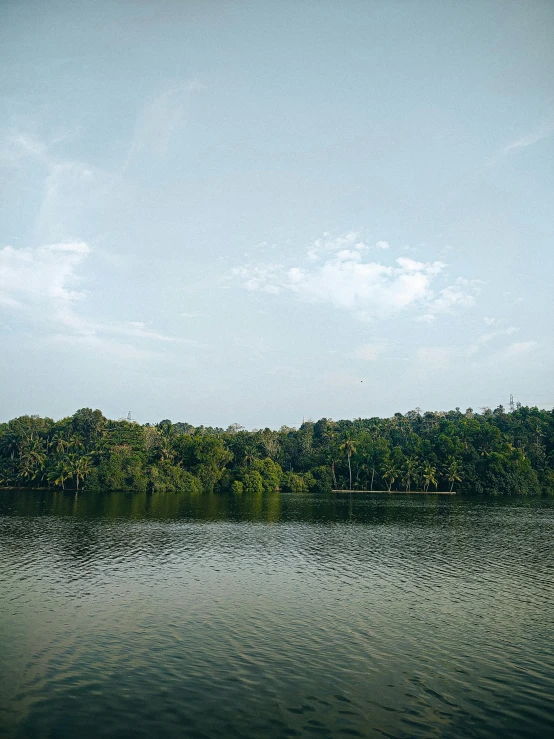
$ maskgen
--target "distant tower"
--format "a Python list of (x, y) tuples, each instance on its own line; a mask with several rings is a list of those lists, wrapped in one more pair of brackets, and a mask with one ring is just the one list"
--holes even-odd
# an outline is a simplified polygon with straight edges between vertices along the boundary
[(130, 410), (129, 411), (127, 417), (127, 421), (131, 422), (133, 420), (132, 418), (132, 414)]
[(510, 400), (509, 402), (510, 412), (514, 412), (515, 408), (514, 397), (513, 399), (513, 394), (510, 394)]

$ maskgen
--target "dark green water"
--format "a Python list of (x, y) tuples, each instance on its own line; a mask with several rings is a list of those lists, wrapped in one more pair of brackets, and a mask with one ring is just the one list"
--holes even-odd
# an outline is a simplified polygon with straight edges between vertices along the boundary
[(0, 492), (0, 734), (10, 737), (372, 737), (545, 737), (554, 735), (554, 501), (545, 499), (467, 499), (444, 496), (217, 496), (82, 494), (77, 501), (69, 494)]

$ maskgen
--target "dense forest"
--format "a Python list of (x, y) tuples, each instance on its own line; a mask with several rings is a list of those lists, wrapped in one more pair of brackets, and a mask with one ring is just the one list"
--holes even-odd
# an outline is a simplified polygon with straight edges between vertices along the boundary
[(0, 425), (0, 487), (39, 487), (91, 491), (111, 490), (164, 492), (170, 491), (256, 493), (275, 490), (303, 492), (348, 489), (357, 490), (452, 491), (464, 494), (554, 494), (554, 412), (519, 405), (508, 413), (502, 406), (479, 414), (472, 410), (422, 413), (417, 410), (387, 418), (306, 421), (298, 428), (247, 430), (236, 424), (225, 429), (162, 421), (155, 425), (106, 419), (100, 411), (85, 408), (60, 421), (34, 416), (22, 416)]

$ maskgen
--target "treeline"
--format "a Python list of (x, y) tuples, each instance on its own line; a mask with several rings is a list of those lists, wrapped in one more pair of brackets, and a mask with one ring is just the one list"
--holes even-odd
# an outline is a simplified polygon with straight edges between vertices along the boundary
[(417, 410), (391, 417), (335, 421), (328, 419), (304, 422), (299, 429), (287, 427), (249, 431), (236, 424), (226, 429), (163, 421), (155, 425), (109, 420), (99, 411), (85, 408), (60, 421), (34, 416), (23, 416), (0, 425), (0, 485), (4, 487), (43, 487), (89, 491), (118, 490), (140, 492), (190, 491), (195, 493), (230, 490), (236, 493), (262, 493), (266, 491), (327, 492), (333, 489), (455, 491), (464, 494), (554, 494), (554, 412), (519, 406), (509, 413), (502, 406), (479, 414), (471, 410), (421, 413)]

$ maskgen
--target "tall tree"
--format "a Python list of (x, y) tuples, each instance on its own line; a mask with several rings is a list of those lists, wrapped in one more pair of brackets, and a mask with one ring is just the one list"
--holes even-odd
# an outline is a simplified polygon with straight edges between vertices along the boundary
[(349, 478), (349, 489), (352, 490), (352, 477), (351, 460), (352, 454), (356, 454), (356, 448), (353, 442), (347, 437), (344, 442), (340, 447), (340, 449), (347, 457), (348, 462)]

